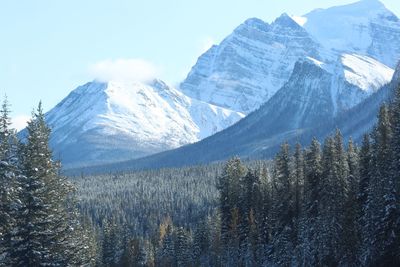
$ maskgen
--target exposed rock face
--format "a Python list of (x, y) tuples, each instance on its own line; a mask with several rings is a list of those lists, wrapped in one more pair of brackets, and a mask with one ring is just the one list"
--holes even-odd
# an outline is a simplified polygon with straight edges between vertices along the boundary
[(282, 87), (289, 77), (297, 60), (306, 56), (310, 56), (319, 59), (319, 46), (306, 31), (287, 15), (285, 13), (270, 25), (258, 19), (249, 19), (241, 25), (218, 46), (214, 46), (200, 57), (198, 61), (179, 88), (185, 93), (194, 98), (244, 113), (248, 113), (257, 108), (271, 97)]

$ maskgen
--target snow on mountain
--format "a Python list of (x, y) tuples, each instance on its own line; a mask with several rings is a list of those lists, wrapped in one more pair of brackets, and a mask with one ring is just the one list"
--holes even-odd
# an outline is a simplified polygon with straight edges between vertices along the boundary
[[(233, 126), (195, 145), (196, 149), (181, 149), (192, 153), (179, 155), (181, 162), (192, 160), (181, 157), (202, 157), (198, 162), (204, 162), (208, 159), (221, 159), (227, 156), (254, 154), (257, 149), (264, 150), (276, 147), (285, 138), (335, 118), (353, 108), (391, 80), (395, 64), (400, 57), (400, 20), (377, 0), (364, 0), (353, 4), (325, 9), (317, 9), (301, 17), (282, 15), (270, 24), (255, 18), (249, 19), (239, 26), (218, 45), (213, 46), (201, 56), (177, 90), (158, 80), (148, 84), (112, 82), (104, 83), (93, 82), (80, 87), (47, 114), (48, 121), (53, 128), (52, 145), (65, 164), (70, 166), (95, 164), (141, 157), (201, 140), (230, 126), (246, 115), (251, 114)], [(217, 145), (221, 147), (212, 151), (207, 150), (207, 155), (202, 154), (206, 149)]]
[[(332, 97), (329, 85), (333, 76), (326, 67), (324, 63), (309, 58), (296, 63), (293, 73), (285, 86), (274, 95), (269, 101), (237, 123), (226, 129), (208, 138), (196, 143), (140, 159), (103, 166), (99, 166), (92, 168), (74, 170), (70, 173), (92, 173), (115, 172), (131, 170), (188, 166), (225, 160), (235, 155), (245, 159), (271, 158), (276, 153), (283, 142), (289, 142), (293, 147), (297, 142), (304, 146), (309, 145), (310, 140), (314, 137), (321, 141), (327, 136), (335, 132), (337, 128), (341, 129), (345, 139), (351, 138), (357, 142), (361, 142), (363, 134), (370, 131), (376, 121), (376, 117), (380, 106), (384, 102), (388, 103), (393, 96), (400, 83), (400, 63), (398, 66), (391, 82), (374, 93), (352, 109), (342, 112), (336, 116), (332, 116), (333, 108)], [(343, 88), (354, 89), (367, 94), (363, 91), (342, 78)]]
[(307, 56), (319, 59), (319, 46), (306, 31), (291, 19), (287, 14), (283, 14), (270, 25), (258, 19), (249, 19), (235, 29), (233, 33), (223, 40), (221, 44), (213, 47), (201, 56), (184, 81), (180, 84), (180, 89), (186, 94), (194, 98), (244, 113), (249, 113), (266, 101), (280, 89), (289, 77), (296, 61), (300, 58)]
[[(357, 86), (369, 95), (382, 86), (390, 81), (394, 66), (400, 56), (400, 24), (395, 15), (384, 7), (378, 0), (365, 0), (354, 4), (326, 9), (317, 9), (302, 17), (290, 16), (284, 14), (270, 24), (254, 18), (246, 21), (218, 45), (214, 46), (200, 57), (193, 67), (185, 80), (181, 83), (180, 88), (184, 93), (194, 98), (248, 114), (270, 99), (288, 80), (297, 61), (308, 57), (323, 62), (327, 68), (333, 69), (350, 83)], [(353, 105), (359, 103), (363, 99), (352, 99), (347, 101)]]
[(341, 61), (343, 65), (345, 79), (352, 84), (357, 86), (368, 93), (374, 92), (378, 89), (383, 85), (389, 82), (393, 76), (394, 70), (383, 64), (378, 61), (366, 56), (362, 56), (355, 54), (342, 54)]
[(295, 17), (295, 20), (301, 25), (325, 48), (341, 53), (356, 53), (362, 55), (366, 55), (375, 59), (392, 68), (395, 67), (400, 58), (400, 46), (398, 45), (400, 41), (400, 20), (378, 0), (363, 0), (352, 4), (324, 9), (317, 9), (301, 17)]
[(243, 114), (222, 108), (190, 98), (159, 80), (155, 80), (151, 83), (146, 84), (135, 82), (119, 82), (111, 81), (106, 83), (92, 82), (79, 87), (68, 95), (62, 102), (46, 114), (46, 119), (52, 129), (51, 142), (55, 155), (60, 158), (66, 167), (72, 167), (130, 159), (144, 156), (198, 141), (227, 127), (242, 118)]

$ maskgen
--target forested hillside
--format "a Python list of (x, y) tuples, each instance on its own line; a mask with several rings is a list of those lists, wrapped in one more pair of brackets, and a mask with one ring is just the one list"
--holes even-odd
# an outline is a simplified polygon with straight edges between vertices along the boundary
[(314, 138), (308, 147), (302, 148), (299, 144), (292, 148), (285, 142), (272, 163), (264, 162), (243, 163), (236, 157), (224, 164), (180, 169), (165, 169), (154, 171), (87, 177), (75, 177), (81, 209), (90, 219), (97, 230), (100, 255), (98, 260), (107, 266), (322, 266), (396, 266), (400, 264), (400, 177), (400, 90), (398, 90), (393, 103), (381, 107), (376, 125), (371, 133), (365, 135), (362, 144), (358, 145), (351, 140), (345, 144), (339, 129), (321, 144)]
[(10, 120), (7, 100), (3, 105), (0, 118), (1, 160), (1, 255), (0, 262), (6, 266), (74, 265), (95, 266), (338, 266), (396, 266), (400, 264), (400, 125), (400, 89), (397, 89), (393, 102), (380, 108), (377, 124), (371, 133), (365, 135), (361, 146), (350, 140), (346, 145), (339, 129), (321, 144), (314, 138), (308, 147), (302, 148), (299, 144), (292, 148), (285, 142), (272, 162), (264, 161), (242, 163), (239, 158), (233, 158), (226, 163), (177, 169), (165, 169), (85, 177), (81, 176), (66, 178), (59, 175), (59, 164), (52, 161), (48, 145), (49, 129), (46, 125), (40, 104), (28, 125), (28, 139), (23, 143), (19, 142), (14, 131), (9, 128)]

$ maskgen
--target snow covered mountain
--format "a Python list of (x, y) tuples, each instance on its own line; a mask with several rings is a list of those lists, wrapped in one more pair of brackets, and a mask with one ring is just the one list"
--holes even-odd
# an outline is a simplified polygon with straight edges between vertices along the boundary
[(248, 114), (275, 94), (283, 85), (289, 77), (296, 61), (300, 58), (307, 56), (320, 59), (319, 46), (306, 31), (287, 15), (283, 14), (270, 25), (256, 18), (249, 19), (235, 29), (233, 33), (223, 40), (221, 44), (213, 47), (201, 56), (186, 78), (179, 87), (186, 94), (194, 98)]
[[(188, 95), (194, 98), (248, 114), (270, 99), (285, 83), (289, 78), (297, 61), (309, 57), (322, 62), (328, 67), (338, 73), (343, 73), (343, 77), (350, 83), (356, 85), (368, 95), (372, 94), (376, 89), (389, 82), (393, 73), (393, 69), (400, 57), (400, 22), (396, 16), (377, 0), (364, 0), (354, 4), (326, 9), (317, 9), (302, 17), (283, 15), (270, 24), (264, 22), (258, 19), (249, 19), (237, 28), (218, 45), (213, 47), (201, 56), (184, 81), (180, 84), (180, 89)], [(362, 97), (349, 100), (349, 107), (356, 105), (364, 99)], [(331, 88), (332, 91), (337, 91), (341, 88)]]
[(352, 4), (324, 9), (317, 9), (301, 17), (295, 17), (295, 20), (307, 30), (322, 46), (338, 53), (355, 53), (371, 57), (379, 61), (392, 68), (395, 67), (400, 58), (400, 46), (398, 45), (400, 41), (400, 20), (378, 0), (363, 0)]
[(61, 102), (46, 114), (46, 119), (52, 129), (51, 144), (54, 149), (54, 155), (61, 159), (66, 168), (126, 160), (144, 156), (198, 141), (231, 125), (243, 117), (241, 113), (235, 112), (190, 98), (159, 80), (147, 84), (134, 82), (128, 83), (110, 81), (106, 83), (92, 82), (79, 87), (72, 92)]
[[(221, 159), (234, 155), (259, 155), (272, 151), (284, 140), (315, 129), (317, 125), (330, 123), (372, 95), (376, 95), (379, 89), (390, 81), (393, 75), (395, 63), (400, 56), (400, 21), (377, 0), (365, 0), (349, 5), (313, 11), (301, 17), (282, 15), (270, 24), (255, 18), (246, 20), (218, 45), (212, 47), (200, 57), (177, 91), (158, 80), (149, 84), (134, 83), (130, 84), (114, 82), (102, 83), (90, 83), (79, 88), (48, 114), (48, 120), (53, 128), (52, 145), (66, 166), (97, 164), (142, 157), (202, 140), (200, 143), (178, 149), (181, 153), (171, 154), (177, 158), (167, 160), (192, 163), (195, 158), (197, 163)], [(245, 119), (224, 131), (217, 133), (238, 121), (246, 115)]]
[[(168, 167), (179, 167), (221, 161), (233, 156), (239, 156), (245, 159), (270, 158), (277, 152), (281, 143), (286, 141), (293, 145), (298, 142), (304, 145), (308, 145), (314, 136), (321, 141), (328, 135), (334, 133), (337, 128), (341, 129), (345, 139), (352, 137), (356, 142), (360, 143), (363, 134), (371, 130), (376, 120), (379, 108), (384, 102), (388, 103), (394, 94), (394, 90), (400, 86), (400, 63), (398, 66), (391, 82), (378, 90), (353, 108), (335, 116), (331, 116), (333, 107), (331, 103), (329, 87), (324, 86), (333, 76), (310, 59), (296, 63), (294, 71), (287, 84), (265, 104), (232, 126), (196, 143), (135, 160), (91, 168), (75, 170), (70, 170), (70, 173), (96, 173)], [(307, 101), (311, 97), (321, 98), (320, 102)], [(348, 88), (353, 87), (347, 83)], [(321, 85), (321, 90), (317, 88)]]

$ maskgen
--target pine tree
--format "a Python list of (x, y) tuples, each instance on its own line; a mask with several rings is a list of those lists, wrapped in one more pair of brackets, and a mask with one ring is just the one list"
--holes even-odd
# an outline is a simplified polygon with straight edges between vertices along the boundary
[(257, 238), (255, 233), (257, 226), (256, 216), (257, 204), (259, 201), (260, 193), (259, 195), (260, 182), (259, 178), (255, 172), (249, 170), (245, 176), (241, 178), (240, 182), (241, 192), (239, 198), (239, 217), (240, 215), (239, 224), (239, 230), (240, 252), (240, 263), (245, 266), (253, 266), (255, 259)]
[(117, 266), (121, 259), (123, 251), (123, 237), (122, 232), (117, 224), (113, 219), (109, 219), (111, 220), (104, 222), (103, 233), (102, 256), (102, 263), (106, 266)]
[(360, 226), (365, 225), (364, 217), (367, 204), (369, 190), (372, 171), (372, 162), (371, 147), (370, 138), (368, 134), (364, 134), (363, 140), (360, 152), (359, 161), (359, 173), (360, 177), (359, 186), (358, 200), (358, 204), (360, 208), (358, 218)]
[(185, 230), (184, 231), (183, 227), (178, 227), (176, 232), (175, 253), (176, 260), (177, 264), (178, 267), (184, 267), (189, 266), (190, 260), (191, 260), (189, 250), (190, 242), (189, 237)]
[(293, 255), (293, 245), (296, 238), (294, 227), (294, 223), (295, 203), (294, 198), (295, 194), (290, 167), (291, 158), (288, 144), (284, 143), (281, 148), (275, 159), (275, 163), (273, 180), (276, 194), (275, 192), (273, 202), (274, 215), (275, 220), (273, 228), (274, 235), (273, 240), (275, 262), (280, 265), (288, 265), (291, 263), (291, 259)]
[(344, 212), (344, 220), (342, 241), (341, 245), (343, 249), (342, 262), (343, 265), (354, 266), (359, 266), (361, 262), (358, 262), (358, 254), (360, 250), (361, 240), (361, 233), (358, 222), (359, 212), (362, 207), (358, 201), (359, 183), (360, 183), (359, 160), (356, 147), (354, 145), (352, 139), (350, 139), (348, 144), (347, 155), (347, 164), (349, 169), (347, 181), (348, 185), (347, 197), (345, 201)]
[(271, 243), (271, 224), (270, 226), (271, 218), (271, 208), (272, 204), (271, 195), (271, 185), (268, 170), (265, 166), (260, 170), (259, 178), (260, 176), (260, 198), (258, 206), (257, 204), (258, 216), (258, 223), (259, 221), (258, 230), (258, 240), (259, 244), (257, 250), (257, 264), (260, 266), (264, 265), (264, 263), (268, 261), (268, 257), (270, 253)]
[(320, 215), (321, 211), (319, 206), (322, 170), (320, 145), (318, 141), (314, 138), (309, 149), (305, 153), (305, 165), (304, 174), (305, 172), (304, 180), (305, 178), (304, 186), (303, 212), (301, 216), (300, 239), (302, 244), (299, 257), (302, 266), (317, 266), (322, 264), (319, 261), (318, 240)]
[(33, 266), (50, 265), (55, 266), (60, 265), (64, 266), (78, 260), (72, 256), (76, 250), (82, 249), (71, 238), (75, 225), (70, 220), (72, 215), (68, 210), (68, 196), (71, 192), (71, 187), (64, 177), (59, 176), (59, 163), (53, 162), (51, 151), (48, 144), (49, 140), (50, 130), (46, 124), (41, 104), (40, 103), (37, 111), (29, 123), (27, 128), (28, 134), (26, 143), (21, 150), (22, 154), (20, 156), (22, 171), (24, 176), (20, 181), (21, 191), (19, 195), (23, 207), (16, 219), (17, 226), (13, 239), (13, 252), (11, 256), (17, 266)]
[[(75, 196), (71, 194), (68, 198), (67, 204), (68, 216), (68, 228), (66, 233), (65, 233), (69, 241), (65, 243), (64, 253), (64, 257), (68, 258), (68, 264), (75, 266), (94, 266), (98, 258), (99, 251), (97, 242), (92, 225), (84, 221), (78, 210), (76, 201)], [(77, 190), (69, 184), (71, 192)]]
[(395, 91), (395, 96), (392, 104), (391, 111), (392, 116), (391, 121), (392, 126), (391, 153), (391, 173), (385, 188), (386, 189), (385, 202), (386, 202), (385, 219), (389, 226), (386, 235), (386, 243), (387, 253), (385, 263), (396, 265), (400, 265), (400, 250), (398, 249), (400, 246), (400, 86), (398, 86)]
[(372, 148), (372, 172), (365, 215), (366, 226), (364, 224), (364, 245), (365, 249), (363, 253), (363, 263), (370, 265), (376, 265), (384, 261), (387, 257), (388, 250), (386, 238), (390, 237), (391, 227), (391, 220), (388, 216), (388, 211), (394, 200), (391, 196), (391, 181), (389, 181), (391, 172), (391, 146), (392, 134), (389, 111), (387, 106), (383, 105), (379, 112), (378, 121), (377, 125), (372, 134), (373, 141)]
[(174, 245), (175, 241), (174, 232), (171, 224), (167, 224), (166, 232), (163, 238), (162, 243), (162, 247), (160, 263), (161, 266), (174, 266), (175, 262), (175, 247)]
[(337, 187), (339, 186), (338, 175), (338, 171), (335, 167), (336, 163), (335, 141), (332, 137), (328, 137), (325, 141), (323, 149), (322, 163), (323, 165), (323, 172), (321, 178), (320, 192), (321, 196), (319, 200), (320, 215), (319, 222), (320, 230), (318, 236), (319, 241), (320, 261), (325, 263), (329, 266), (334, 266), (338, 264), (337, 261), (338, 251), (335, 250), (339, 247), (340, 235), (339, 230), (337, 226), (341, 227), (342, 225), (340, 219), (337, 215), (338, 201), (336, 194), (337, 194)]
[(245, 174), (246, 170), (239, 158), (230, 159), (225, 166), (222, 174), (218, 180), (218, 186), (220, 203), (221, 223), (221, 237), (223, 246), (223, 261), (227, 262), (227, 264), (238, 262), (239, 238), (238, 228), (239, 216), (238, 205), (239, 201), (240, 181)]
[(208, 259), (204, 259), (211, 253), (209, 253), (210, 245), (210, 235), (209, 226), (206, 220), (202, 220), (198, 226), (195, 230), (193, 240), (193, 252), (192, 254), (195, 261), (196, 265), (207, 265)]
[(293, 245), (298, 246), (299, 229), (301, 209), (301, 206), (303, 198), (304, 176), (304, 163), (303, 152), (300, 144), (296, 144), (295, 151), (293, 157), (293, 164), (294, 172), (293, 170), (294, 193), (294, 236), (293, 241), (296, 243)]
[(15, 215), (21, 207), (18, 197), (19, 186), (17, 180), (19, 174), (17, 158), (17, 143), (15, 133), (11, 128), (10, 130), (11, 121), (9, 115), (9, 105), (6, 97), (5, 98), (0, 111), (0, 265), (9, 265), (13, 264), (11, 257), (11, 255), (13, 248), (12, 244), (13, 236), (13, 232), (16, 226)]
[(146, 256), (142, 245), (140, 240), (136, 238), (135, 238), (128, 240), (128, 241), (125, 246), (120, 263), (118, 266), (137, 267), (141, 266), (145, 266), (145, 256)]

